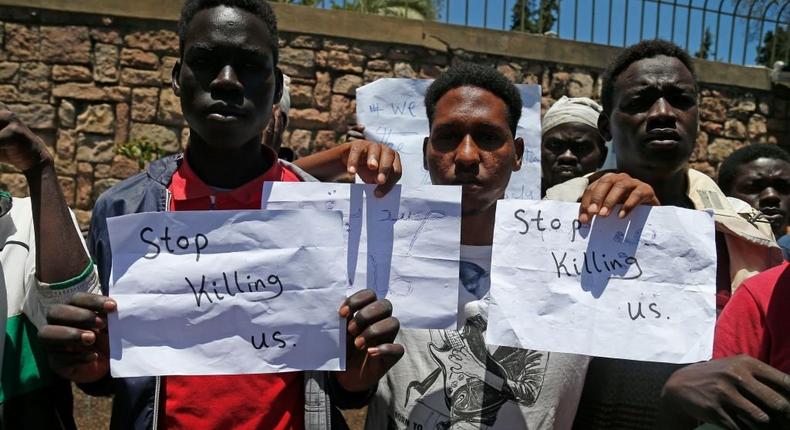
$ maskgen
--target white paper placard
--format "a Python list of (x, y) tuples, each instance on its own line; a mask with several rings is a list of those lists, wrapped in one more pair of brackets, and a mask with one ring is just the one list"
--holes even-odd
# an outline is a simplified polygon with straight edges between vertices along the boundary
[(375, 185), (360, 184), (267, 182), (264, 186), (262, 204), (265, 209), (325, 209), (342, 211), (346, 228), (347, 272), (349, 276), (350, 294), (364, 288), (373, 289), (379, 298), (386, 298), (393, 303), (393, 313), (404, 328), (455, 328), (457, 317), (460, 241), (461, 187), (427, 185), (412, 187), (396, 186), (382, 198), (374, 197)]
[(670, 207), (638, 207), (626, 219), (595, 217), (592, 225), (582, 225), (576, 220), (579, 204), (550, 201), (510, 201), (498, 202), (492, 260), (491, 305), (486, 343), (532, 349), (655, 362), (688, 363), (711, 359), (715, 320), (716, 264), (715, 231), (712, 216), (706, 212)]
[(108, 225), (113, 256), (110, 296), (118, 303), (118, 311), (109, 315), (111, 373), (115, 377), (270, 373), (305, 370), (341, 370), (345, 368), (345, 348), (338, 311), (345, 297), (347, 282), (343, 258), (344, 246), (341, 214), (337, 211), (197, 211), (145, 213), (109, 218)]

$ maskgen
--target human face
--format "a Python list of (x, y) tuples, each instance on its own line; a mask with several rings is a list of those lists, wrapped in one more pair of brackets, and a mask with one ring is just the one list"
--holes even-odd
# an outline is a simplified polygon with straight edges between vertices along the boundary
[(424, 142), (424, 162), (434, 185), (462, 185), (462, 211), (464, 215), (480, 213), (489, 209), (503, 196), (512, 172), (520, 169), (523, 152), (523, 141), (519, 138), (515, 140), (508, 123), (508, 110), (504, 101), (489, 91), (474, 86), (464, 86), (447, 91), (437, 102), (429, 137)]
[(788, 209), (790, 209), (790, 163), (783, 160), (768, 158), (759, 158), (748, 163), (742, 164), (736, 169), (735, 176), (730, 195), (745, 201), (763, 213), (771, 223), (772, 229), (777, 238), (785, 234), (788, 224)]
[(197, 135), (198, 139), (190, 138), (190, 142), (200, 141), (214, 148), (236, 149), (255, 138), (260, 142), (260, 137), (270, 118), (273, 103), (278, 102), (281, 91), (273, 58), (271, 36), (262, 20), (243, 9), (223, 6), (200, 10), (189, 23), (184, 39), (182, 60), (174, 68), (173, 88), (180, 98), (182, 110), (191, 130)]
[(597, 129), (588, 125), (580, 123), (565, 123), (552, 128), (543, 135), (541, 145), (541, 159), (543, 180), (545, 189), (574, 178), (593, 172), (601, 166), (605, 158), (606, 152), (602, 150), (604, 142)]
[(599, 127), (604, 137), (613, 141), (619, 168), (634, 177), (647, 181), (670, 177), (687, 168), (688, 160), (694, 148), (698, 127), (697, 91), (693, 75), (679, 59), (666, 56), (659, 56), (634, 62), (619, 75), (614, 83), (613, 106), (610, 119), (602, 114), (599, 120)]

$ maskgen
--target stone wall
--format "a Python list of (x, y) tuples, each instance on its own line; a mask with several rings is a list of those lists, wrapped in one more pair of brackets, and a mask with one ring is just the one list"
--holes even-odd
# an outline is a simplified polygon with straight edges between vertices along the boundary
[[(165, 153), (180, 151), (189, 134), (180, 112), (179, 103), (170, 88), (172, 67), (179, 53), (174, 21), (121, 18), (0, 6), (0, 78), (0, 101), (9, 105), (27, 124), (43, 137), (54, 153), (62, 187), (81, 224), (86, 227), (95, 198), (118, 181), (138, 171), (138, 162), (119, 154), (119, 148), (130, 142), (156, 142)], [(349, 124), (354, 122), (356, 87), (383, 77), (434, 78), (449, 65), (463, 60), (493, 65), (515, 82), (539, 84), (543, 87), (543, 108), (562, 95), (599, 97), (601, 65), (575, 65), (575, 56), (569, 54), (567, 63), (477, 53), (461, 46), (433, 49), (423, 46), (367, 41), (317, 34), (294, 33), (283, 27), (280, 42), (280, 68), (291, 77), (291, 123), (284, 142), (301, 155), (330, 147), (343, 139)], [(703, 83), (701, 95), (701, 131), (693, 160), (693, 166), (713, 176), (718, 163), (734, 149), (753, 142), (765, 142), (789, 145), (788, 95), (779, 96), (767, 88), (747, 88), (729, 85)], [(0, 183), (17, 195), (27, 194), (24, 178), (8, 166), (1, 166)], [(491, 31), (489, 37), (506, 37)], [(323, 11), (329, 20), (333, 11)], [(360, 16), (361, 21), (378, 19)], [(587, 49), (582, 43), (577, 50)]]

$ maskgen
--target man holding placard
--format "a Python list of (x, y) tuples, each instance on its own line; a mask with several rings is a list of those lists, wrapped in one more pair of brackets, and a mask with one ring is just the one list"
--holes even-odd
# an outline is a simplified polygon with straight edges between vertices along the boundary
[(586, 357), (504, 347), (490, 347), (485, 345), (489, 299), (491, 251), (496, 203), (503, 196), (512, 172), (520, 169), (525, 145), (522, 139), (514, 137), (522, 105), (518, 91), (506, 78), (494, 69), (470, 64), (462, 64), (451, 68), (437, 79), (426, 92), (425, 104), (430, 124), (430, 135), (424, 140), (424, 163), (434, 185), (462, 185), (461, 264), (459, 295), (459, 330), (401, 330), (397, 340), (408, 350), (403, 359), (386, 375), (368, 409), (367, 429), (466, 428), (516, 429), (521, 428), (570, 428), (577, 405), (587, 361)]
[[(626, 210), (635, 206), (639, 196), (655, 191), (656, 203), (692, 209), (713, 211), (716, 227), (718, 308), (723, 307), (732, 291), (748, 276), (777, 264), (781, 256), (767, 225), (751, 224), (732, 208), (727, 199), (712, 179), (689, 168), (689, 159), (694, 149), (698, 127), (698, 87), (690, 58), (686, 52), (670, 42), (652, 40), (629, 47), (616, 57), (604, 76), (602, 90), (603, 111), (598, 120), (599, 129), (607, 140), (612, 140), (618, 168), (624, 173), (605, 175), (591, 185), (588, 177), (573, 179), (548, 190), (547, 199), (576, 202), (581, 200), (579, 221), (586, 224), (595, 215), (605, 217), (611, 213), (615, 204), (623, 202)], [(671, 365), (600, 358), (591, 362), (576, 424), (582, 428), (609, 428), (618, 424), (634, 428), (651, 428), (656, 418), (658, 402), (663, 384), (676, 367)], [(632, 193), (635, 179), (642, 191)]]
[[(173, 87), (191, 131), (186, 153), (154, 162), (147, 171), (120, 183), (101, 196), (95, 206), (90, 235), (90, 248), (97, 262), (104, 294), (108, 294), (113, 260), (107, 218), (142, 212), (184, 211), (226, 209), (260, 209), (263, 181), (300, 181), (308, 178), (297, 168), (278, 161), (274, 152), (260, 143), (274, 103), (280, 96), (283, 81), (277, 65), (278, 39), (274, 12), (266, 2), (233, 0), (188, 0), (184, 5), (179, 26), (181, 57), (173, 71)], [(145, 377), (109, 380), (107, 316), (116, 311), (116, 302), (107, 296), (79, 295), (68, 304), (53, 308), (41, 336), (51, 351), (51, 366), (59, 373), (75, 381), (85, 383), (87, 392), (115, 395), (112, 422), (114, 428), (155, 428), (159, 425), (188, 428), (264, 428), (271, 429), (327, 428), (342, 419), (331, 406), (354, 407), (363, 403), (381, 376), (403, 355), (403, 347), (392, 342), (398, 330), (398, 321), (392, 317), (388, 301), (378, 300), (371, 290), (363, 290), (340, 303), (324, 303), (320, 306), (339, 307), (339, 316), (348, 320), (341, 325), (341, 334), (347, 334), (346, 371), (333, 374), (304, 372), (240, 375)], [(228, 300), (235, 288), (267, 297), (265, 292), (284, 288), (276, 273), (241, 286), (231, 274), (222, 273), (230, 279), (221, 286), (202, 288), (200, 278), (187, 279), (195, 288), (195, 305), (206, 304), (211, 299)], [(190, 249), (209, 252), (212, 234), (201, 232), (171, 238), (166, 230), (151, 231), (142, 228), (137, 236), (148, 241), (149, 248), (165, 252)], [(383, 164), (369, 159), (354, 168), (375, 170)], [(276, 335), (268, 337), (269, 344), (280, 344)], [(292, 319), (307, 318), (309, 314), (291, 315)], [(227, 237), (232, 230), (217, 237)]]

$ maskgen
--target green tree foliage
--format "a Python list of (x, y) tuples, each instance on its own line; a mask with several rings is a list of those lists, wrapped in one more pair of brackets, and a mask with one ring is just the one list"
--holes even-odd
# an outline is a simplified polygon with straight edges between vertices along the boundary
[(777, 27), (776, 32), (770, 31), (765, 33), (763, 43), (759, 46), (756, 59), (757, 63), (769, 67), (773, 67), (773, 63), (777, 61), (786, 61), (786, 54), (790, 45), (790, 31), (785, 27)]
[(430, 20), (435, 19), (437, 15), (437, 2), (430, 0), (349, 0), (341, 4), (335, 3), (334, 7), (340, 9), (359, 11), (361, 12), (386, 16), (394, 16), (413, 19)]
[(700, 46), (700, 48), (694, 55), (695, 57), (703, 59), (708, 59), (712, 43), (712, 35), (709, 28), (706, 27)]
[(543, 34), (550, 31), (556, 21), (559, 10), (559, 0), (517, 0), (513, 7), (511, 30), (519, 31), (523, 31), (531, 33)]

